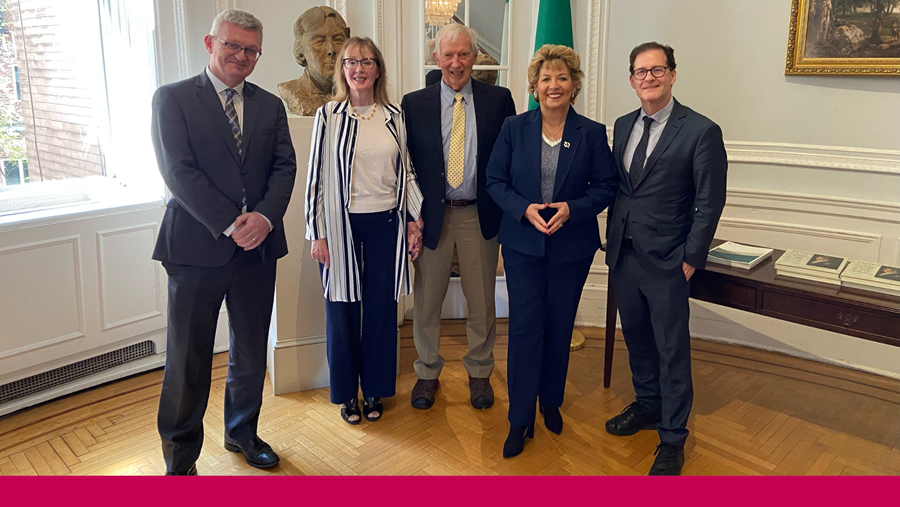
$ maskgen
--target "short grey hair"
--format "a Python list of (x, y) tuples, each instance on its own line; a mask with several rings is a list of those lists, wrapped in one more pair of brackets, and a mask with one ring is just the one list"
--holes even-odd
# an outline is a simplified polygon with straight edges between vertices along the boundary
[(478, 47), (477, 43), (478, 35), (475, 30), (460, 23), (449, 23), (441, 28), (435, 37), (436, 44), (434, 53), (440, 57), (441, 53), (441, 44), (446, 38), (446, 42), (451, 43), (457, 41), (460, 35), (466, 35), (470, 43), (473, 56), (478, 54)]
[(217, 36), (223, 22), (224, 23), (229, 23), (237, 26), (245, 30), (250, 30), (257, 31), (262, 42), (263, 34), (263, 26), (260, 20), (248, 12), (236, 9), (228, 9), (218, 14), (214, 19), (210, 31), (210, 35)]

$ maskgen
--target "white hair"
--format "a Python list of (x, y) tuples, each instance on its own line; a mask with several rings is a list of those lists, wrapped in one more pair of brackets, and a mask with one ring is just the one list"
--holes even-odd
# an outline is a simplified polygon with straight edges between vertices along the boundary
[(236, 9), (228, 9), (218, 14), (214, 19), (210, 31), (210, 35), (217, 36), (223, 22), (224, 23), (229, 23), (237, 26), (245, 30), (250, 30), (257, 31), (262, 42), (263, 34), (263, 26), (260, 20), (248, 12)]
[(440, 57), (441, 53), (441, 46), (442, 42), (452, 43), (458, 40), (461, 34), (465, 34), (470, 42), (472, 55), (477, 55), (478, 51), (477, 41), (478, 35), (475, 30), (460, 23), (449, 23), (441, 28), (435, 37), (436, 44), (434, 53)]
[(436, 61), (433, 55), (435, 49), (436, 39), (429, 39), (425, 45), (425, 65), (436, 65)]

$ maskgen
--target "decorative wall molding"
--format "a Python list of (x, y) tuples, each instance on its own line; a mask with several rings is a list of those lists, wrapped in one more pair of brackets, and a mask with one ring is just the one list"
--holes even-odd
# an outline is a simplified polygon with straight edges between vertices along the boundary
[(869, 201), (833, 196), (806, 194), (739, 188), (728, 188), (727, 207), (736, 207), (807, 213), (848, 218), (900, 224), (900, 202)]
[[(375, 43), (381, 48), (384, 44), (384, 0), (375, 0), (375, 34), (376, 38)], [(341, 14), (342, 16), (346, 17), (346, 4), (345, 0), (336, 0), (336, 3), (343, 5), (344, 11), (337, 9)]]
[[(822, 169), (832, 169), (885, 174), (900, 174), (900, 150), (875, 149), (846, 146), (831, 146), (785, 143), (741, 141), (724, 141), (729, 162), (737, 162), (798, 167), (808, 167)], [(607, 123), (607, 135), (611, 147), (613, 144), (614, 126)], [(601, 123), (605, 123), (602, 118), (604, 107), (601, 102)]]
[(317, 335), (319, 336), (314, 336), (302, 338), (297, 338), (286, 340), (279, 339), (275, 344), (273, 349), (277, 350), (295, 347), (311, 345), (326, 343), (327, 339), (326, 335)]
[(216, 10), (217, 14), (222, 12), (225, 10), (232, 8), (237, 8), (236, 4), (236, 0), (216, 0)]
[(783, 143), (736, 141), (725, 141), (729, 161), (752, 163), (836, 169), (877, 173), (900, 174), (900, 150), (871, 149), (852, 147), (841, 147)]
[(173, 8), (174, 14), (176, 59), (179, 79), (185, 79), (189, 77), (191, 73), (189, 61), (189, 53), (187, 39), (186, 16), (184, 0), (174, 0)]
[(13, 254), (63, 245), (72, 245), (73, 272), (75, 292), (74, 297), (75, 311), (77, 318), (76, 329), (70, 333), (5, 351), (0, 352), (0, 360), (9, 358), (85, 337), (84, 299), (82, 281), (82, 274), (80, 254), (80, 236), (75, 235), (0, 249), (0, 257)]
[(109, 260), (104, 239), (114, 236), (149, 230), (154, 240), (158, 235), (158, 223), (147, 223), (138, 225), (96, 232), (99, 306), (101, 331), (107, 331), (163, 315), (161, 305), (161, 286), (159, 282), (160, 278), (160, 263), (153, 262), (154, 293), (155, 306), (154, 310), (111, 322), (107, 321), (107, 313), (108, 293), (107, 286), (111, 277), (107, 274), (106, 265)]
[[(347, 16), (347, 0), (333, 0), (334, 5), (333, 7), (345, 20)], [(379, 5), (382, 2), (378, 1)]]
[(819, 227), (770, 221), (742, 219), (723, 217), (719, 220), (719, 230), (725, 228), (757, 230), (796, 235), (824, 238), (848, 242), (879, 245), (882, 235)]
[[(587, 72), (585, 77), (586, 85), (584, 92), (587, 98), (586, 104), (585, 115), (589, 118), (598, 119), (598, 89), (604, 81), (599, 80), (599, 71), (601, 43), (600, 39), (601, 35), (600, 20), (600, 15), (601, 5), (607, 2), (600, 0), (590, 0), (588, 7), (588, 14), (587, 18), (588, 30)], [(603, 61), (605, 65), (605, 57)]]

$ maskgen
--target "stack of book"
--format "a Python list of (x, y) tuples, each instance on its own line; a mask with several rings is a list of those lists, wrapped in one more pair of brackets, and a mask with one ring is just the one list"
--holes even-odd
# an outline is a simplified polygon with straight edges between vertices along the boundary
[(848, 263), (846, 258), (795, 250), (787, 250), (775, 263), (776, 274), (779, 276), (788, 277), (836, 285), (841, 285), (841, 275)]
[(876, 263), (860, 261), (851, 261), (840, 277), (842, 285), (853, 288), (873, 291), (896, 296), (900, 296), (900, 268)]
[(764, 248), (753, 247), (731, 242), (725, 242), (709, 251), (707, 260), (710, 262), (747, 269), (754, 267), (765, 259), (771, 256), (773, 250)]

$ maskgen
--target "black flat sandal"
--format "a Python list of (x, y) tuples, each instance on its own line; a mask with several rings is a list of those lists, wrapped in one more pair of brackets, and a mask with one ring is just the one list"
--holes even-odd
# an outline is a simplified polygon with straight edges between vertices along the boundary
[[(359, 402), (357, 398), (354, 398), (342, 406), (340, 411), (342, 419), (349, 424), (354, 425), (358, 425), (361, 421), (361, 413), (359, 407)], [(358, 417), (355, 421), (349, 418), (354, 415)]]
[[(378, 421), (384, 413), (383, 406), (384, 405), (380, 402), (380, 398), (368, 397), (364, 397), (363, 414), (367, 421), (372, 422)], [(374, 417), (370, 417), (371, 412), (377, 412), (380, 414)]]

